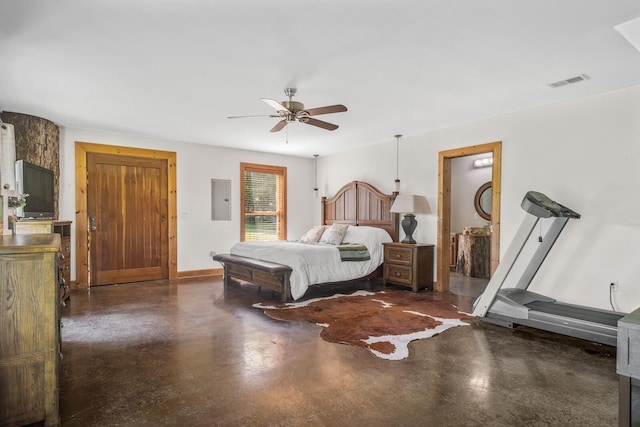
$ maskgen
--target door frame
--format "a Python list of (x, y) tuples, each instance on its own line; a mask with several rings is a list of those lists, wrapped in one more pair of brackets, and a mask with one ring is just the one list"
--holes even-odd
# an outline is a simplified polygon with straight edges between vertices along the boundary
[(75, 177), (76, 191), (75, 199), (76, 209), (76, 288), (89, 288), (89, 260), (87, 206), (87, 153), (96, 153), (125, 156), (159, 159), (163, 159), (167, 161), (168, 228), (168, 266), (169, 280), (177, 279), (177, 199), (176, 162), (176, 156), (175, 152), (99, 144), (76, 141), (75, 146), (75, 159), (76, 173)]
[(434, 290), (447, 293), (450, 289), (450, 251), (449, 246), (450, 242), (451, 220), (451, 160), (455, 158), (484, 153), (492, 153), (493, 157), (492, 176), (492, 228), (490, 248), (490, 270), (492, 276), (499, 263), (500, 249), (500, 212), (501, 178), (501, 141), (453, 149), (439, 152), (438, 171), (438, 208), (437, 231), (437, 281), (434, 286)]

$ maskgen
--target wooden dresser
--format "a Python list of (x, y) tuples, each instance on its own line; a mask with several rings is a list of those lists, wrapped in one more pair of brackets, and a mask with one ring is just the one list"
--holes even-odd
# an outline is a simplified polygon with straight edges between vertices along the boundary
[(60, 340), (59, 315), (58, 253), (60, 249), (60, 237), (56, 234), (23, 234), (0, 236), (0, 425), (16, 426), (43, 422), (46, 427), (59, 425), (58, 397), (59, 347)]
[(393, 242), (391, 243), (383, 243), (384, 251), (383, 284), (391, 283), (397, 285), (409, 287), (415, 292), (424, 288), (433, 289), (433, 273), (434, 245), (428, 244), (408, 244)]
[(61, 301), (63, 302), (69, 300), (69, 291), (71, 282), (70, 278), (71, 248), (71, 225), (72, 221), (53, 221), (53, 232), (60, 235), (61, 243), (59, 265), (61, 296)]

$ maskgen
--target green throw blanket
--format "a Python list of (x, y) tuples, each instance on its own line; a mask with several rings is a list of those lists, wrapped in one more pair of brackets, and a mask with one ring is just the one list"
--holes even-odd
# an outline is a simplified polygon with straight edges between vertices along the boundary
[(368, 250), (365, 245), (357, 244), (342, 244), (337, 246), (338, 251), (339, 250), (341, 261), (363, 261), (370, 260), (370, 255)]

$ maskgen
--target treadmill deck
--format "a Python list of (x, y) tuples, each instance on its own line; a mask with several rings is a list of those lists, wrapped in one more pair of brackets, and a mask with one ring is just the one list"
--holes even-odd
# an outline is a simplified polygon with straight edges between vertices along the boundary
[(565, 304), (554, 302), (535, 301), (525, 305), (532, 310), (558, 316), (567, 317), (593, 323), (617, 327), (617, 322), (625, 315), (620, 313), (604, 311), (605, 310), (596, 310), (578, 306)]

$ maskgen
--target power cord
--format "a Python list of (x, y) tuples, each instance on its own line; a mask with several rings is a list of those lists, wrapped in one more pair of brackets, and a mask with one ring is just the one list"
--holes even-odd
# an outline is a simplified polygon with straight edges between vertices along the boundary
[(543, 221), (539, 220), (539, 231), (538, 242), (541, 243), (543, 242), (542, 231), (542, 222)]
[(613, 290), (615, 286), (615, 283), (613, 282), (610, 283), (609, 294), (609, 298), (611, 307), (614, 312), (616, 312), (617, 311), (614, 306), (613, 301)]

